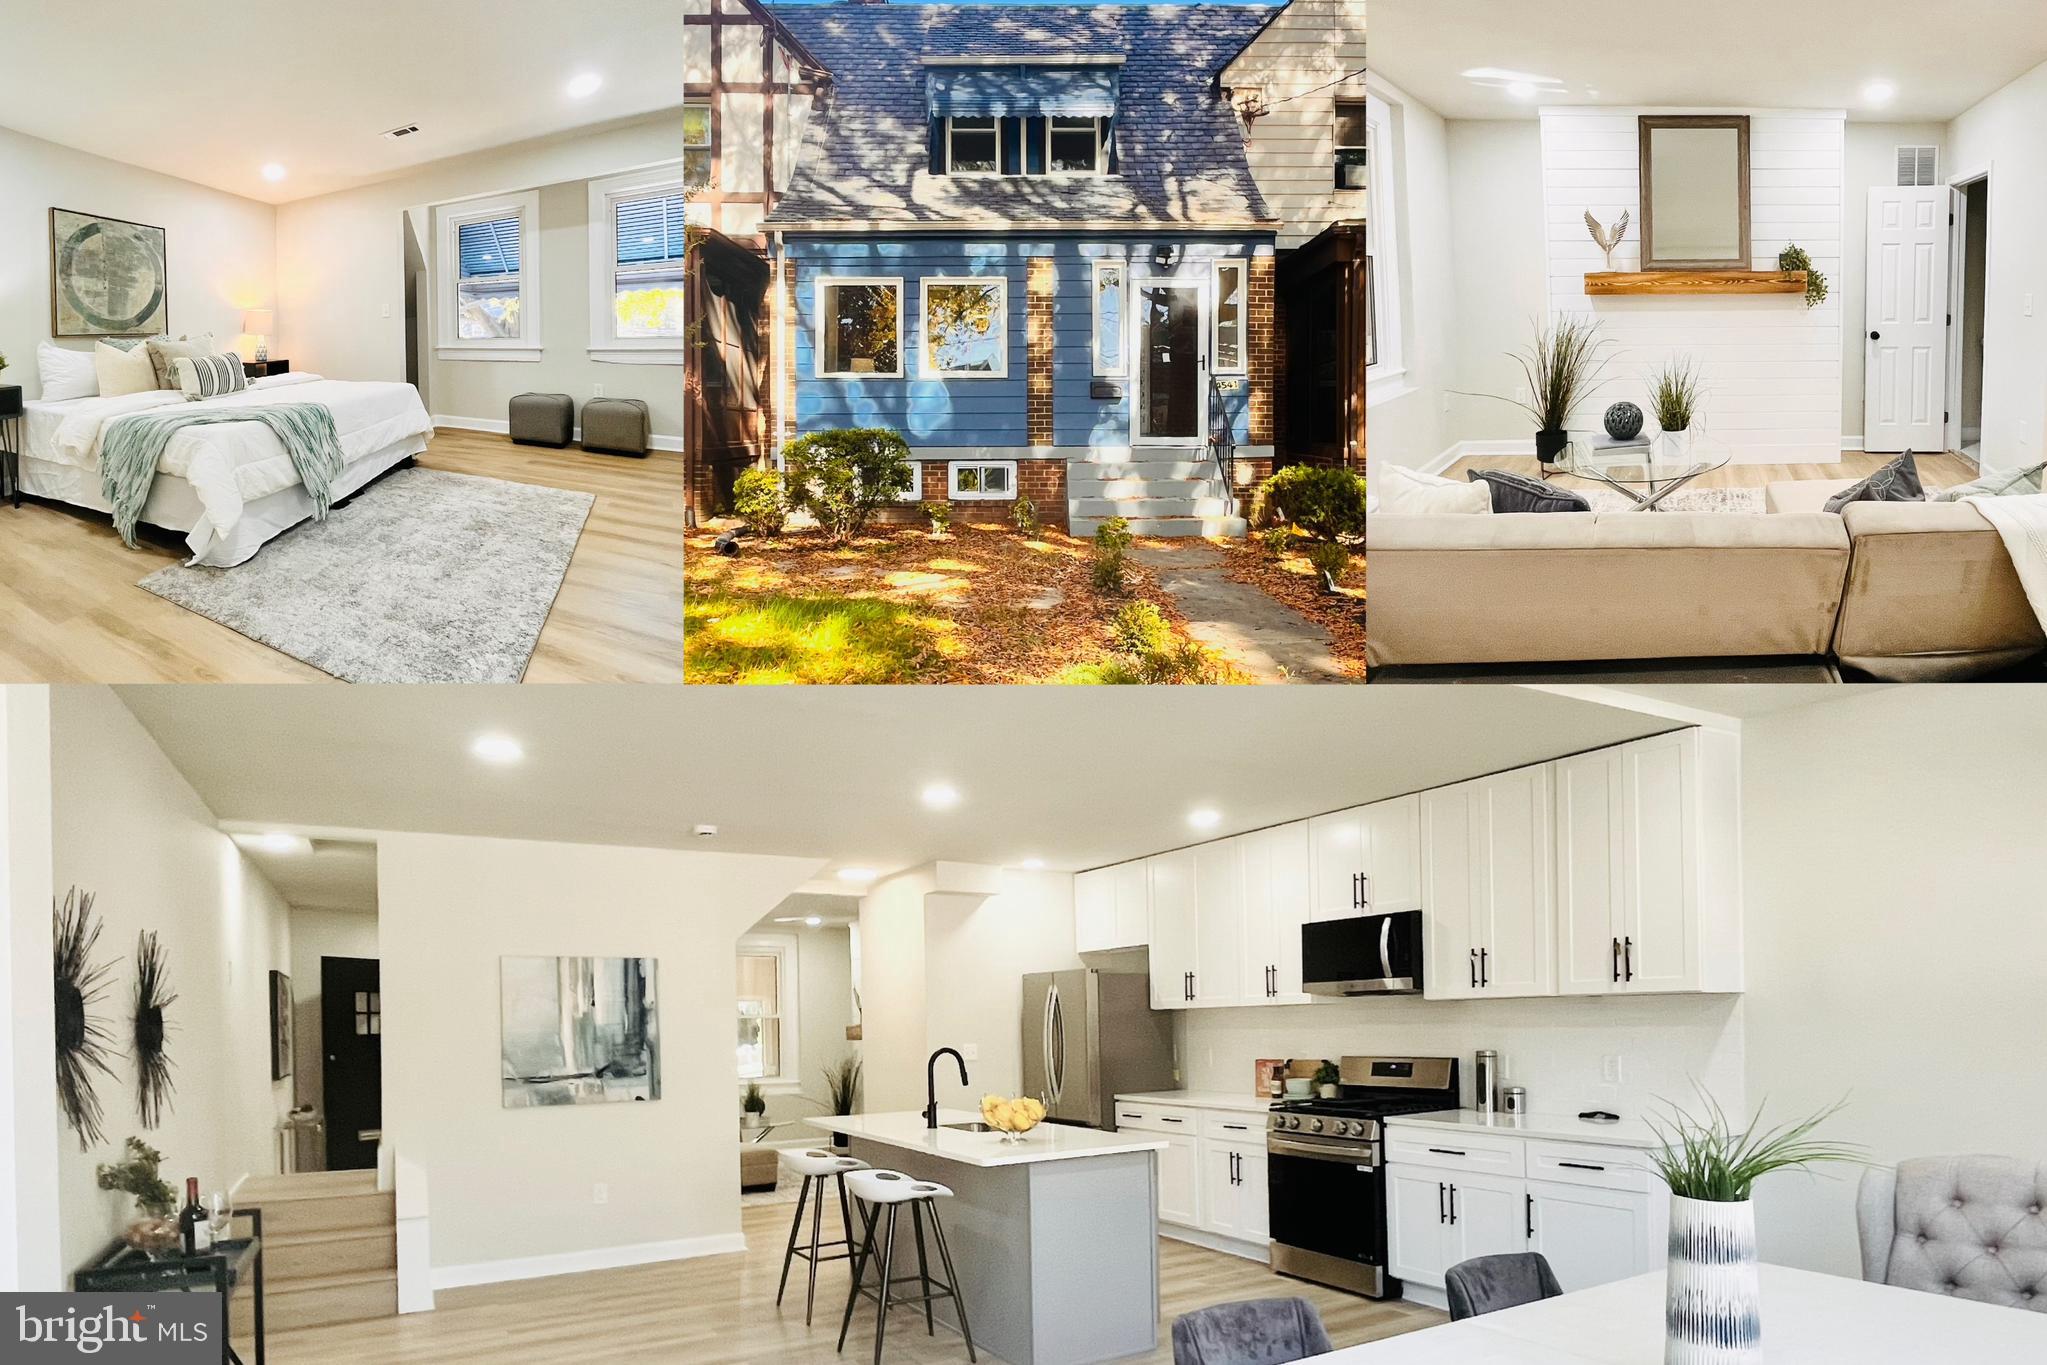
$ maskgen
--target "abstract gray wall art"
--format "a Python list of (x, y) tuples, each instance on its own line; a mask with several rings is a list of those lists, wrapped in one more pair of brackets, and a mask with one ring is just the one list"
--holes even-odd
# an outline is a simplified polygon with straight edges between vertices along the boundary
[(658, 1037), (654, 958), (524, 957), (501, 958), (502, 1087), (504, 1108), (658, 1100), (659, 1096)]
[(52, 208), (52, 334), (56, 337), (91, 337), (157, 334), (168, 331), (166, 242), (164, 229), (111, 218)]

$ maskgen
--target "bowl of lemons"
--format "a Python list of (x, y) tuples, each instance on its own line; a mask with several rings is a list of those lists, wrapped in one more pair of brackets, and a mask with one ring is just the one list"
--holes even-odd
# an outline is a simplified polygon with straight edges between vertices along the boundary
[(1037, 1100), (1026, 1096), (1011, 1098), (991, 1094), (983, 1097), (980, 1108), (983, 1121), (1000, 1133), (1003, 1141), (1016, 1142), (1042, 1122), (1046, 1112), (1044, 1104)]

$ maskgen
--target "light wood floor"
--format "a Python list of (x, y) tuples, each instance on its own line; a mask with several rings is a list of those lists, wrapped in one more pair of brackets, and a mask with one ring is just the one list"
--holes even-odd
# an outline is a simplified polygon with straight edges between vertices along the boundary
[[(420, 1365), (487, 1360), (496, 1365), (549, 1365), (621, 1360), (719, 1365), (763, 1362), (853, 1365), (871, 1359), (873, 1308), (856, 1317), (844, 1357), (833, 1354), (848, 1271), (842, 1262), (821, 1266), (815, 1324), (804, 1328), (799, 1260), (782, 1308), (773, 1301), (793, 1205), (745, 1207), (741, 1218), (750, 1249), (745, 1253), (594, 1273), (440, 1292), (435, 1312), (272, 1335), (269, 1356), (278, 1365)], [(1170, 1323), (1180, 1312), (1238, 1299), (1301, 1294), (1314, 1301), (1336, 1346), (1351, 1345), (1435, 1324), (1443, 1315), (1415, 1305), (1368, 1300), (1274, 1276), (1255, 1263), (1165, 1239), (1159, 1244), (1162, 1293), (1161, 1347), (1142, 1361), (1171, 1362)], [(909, 1310), (892, 1314), (885, 1358), (896, 1365), (965, 1361), (960, 1338), (944, 1331), (927, 1338)]]
[[(1761, 488), (1772, 482), (1829, 479), (1858, 480), (1895, 459), (1894, 455), (1846, 452), (1838, 464), (1731, 464), (1691, 482), (1687, 488)], [(1915, 462), (1924, 485), (1929, 489), (1949, 487), (1976, 478), (1979, 472), (1972, 462), (1954, 453), (1917, 455)], [(1476, 456), (1460, 459), (1443, 472), (1445, 477), (1462, 480), (1470, 469), (1494, 469), (1537, 477), (1541, 467), (1534, 457), (1502, 457)], [(1597, 487), (1597, 481), (1564, 475), (1555, 481), (1566, 487)]]
[[(106, 518), (26, 501), (19, 509), (0, 504), (0, 681), (201, 682), (333, 681), (327, 674), (136, 587), (139, 579), (181, 558), (182, 542), (144, 540), (139, 550), (126, 550)], [(519, 445), (500, 435), (441, 429), (418, 462), (425, 467), (593, 493), (597, 498), (525, 676), (526, 682), (680, 682), (684, 480), (680, 453), (656, 452), (645, 460)]]

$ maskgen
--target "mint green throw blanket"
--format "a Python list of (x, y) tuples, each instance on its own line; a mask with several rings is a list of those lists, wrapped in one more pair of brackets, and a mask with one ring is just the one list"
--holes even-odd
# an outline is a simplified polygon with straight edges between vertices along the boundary
[(107, 424), (100, 455), (102, 492), (112, 506), (114, 525), (127, 547), (136, 548), (134, 530), (152, 488), (164, 450), (175, 435), (186, 427), (245, 421), (262, 422), (280, 439), (314, 505), (314, 520), (323, 520), (329, 509), (332, 482), (345, 464), (332, 411), (322, 404), (298, 403), (274, 406), (252, 406), (202, 410), (150, 411), (116, 418)]

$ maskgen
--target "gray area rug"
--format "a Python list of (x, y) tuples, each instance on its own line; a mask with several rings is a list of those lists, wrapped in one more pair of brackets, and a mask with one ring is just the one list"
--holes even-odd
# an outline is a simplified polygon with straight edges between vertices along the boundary
[(141, 588), (344, 680), (355, 682), (518, 682), (523, 675), (595, 498), (589, 494), (415, 467), (395, 472), (361, 491), (322, 522), (305, 522), (271, 541), (252, 560), (230, 569), (176, 565), (145, 577)]
[[(1734, 513), (1763, 513), (1765, 509), (1764, 490), (1757, 488), (1685, 488), (1673, 493), (1657, 505), (1656, 511)], [(1572, 488), (1586, 497), (1596, 512), (1626, 511), (1634, 505), (1622, 494), (1610, 489), (1584, 486), (1581, 482)]]

